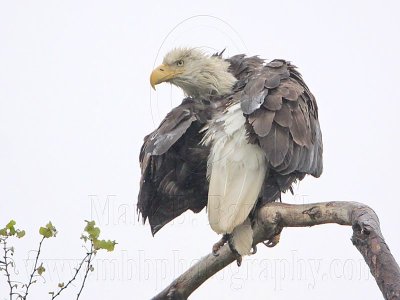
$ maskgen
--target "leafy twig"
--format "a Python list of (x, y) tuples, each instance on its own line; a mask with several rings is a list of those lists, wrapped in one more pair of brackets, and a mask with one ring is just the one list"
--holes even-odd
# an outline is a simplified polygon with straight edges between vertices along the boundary
[(14, 267), (14, 263), (11, 257), (7, 256), (10, 251), (12, 256), (14, 252), (14, 247), (7, 247), (7, 239), (12, 236), (14, 236), (18, 238), (22, 238), (25, 234), (25, 230), (15, 229), (16, 222), (11, 219), (5, 227), (0, 229), (0, 243), (3, 243), (4, 256), (3, 257), (4, 261), (0, 261), (3, 266), (0, 270), (4, 270), (6, 274), (8, 284), (10, 289), (9, 294), (9, 299), (12, 300), (13, 295), (17, 295), (19, 299), (23, 297), (17, 292), (13, 292), (15, 287), (16, 289), (17, 285), (12, 283), (19, 283), (19, 282), (11, 280), (11, 275), (9, 269), (10, 265)]
[(63, 284), (59, 284), (59, 289), (57, 293), (51, 292), (52, 297), (51, 300), (53, 300), (75, 280), (82, 267), (86, 263), (86, 267), (83, 280), (76, 298), (78, 300), (80, 296), (85, 285), (86, 281), (88, 277), (89, 271), (93, 271), (92, 261), (98, 250), (102, 250), (113, 251), (116, 244), (116, 241), (106, 240), (99, 240), (100, 228), (95, 226), (95, 221), (86, 221), (86, 225), (84, 229), (84, 233), (81, 237), (85, 242), (90, 241), (90, 250), (88, 250), (87, 254), (79, 264), (75, 271), (75, 273), (71, 280), (64, 286)]
[[(42, 237), (39, 244), (32, 272), (29, 277), (29, 282), (26, 284), (16, 281), (11, 280), (11, 274), (8, 266), (14, 266), (13, 259), (9, 256), (9, 252), (14, 253), (14, 247), (7, 247), (7, 239), (12, 236), (19, 238), (21, 238), (25, 235), (25, 231), (15, 228), (16, 222), (12, 219), (4, 228), (0, 228), (0, 244), (3, 244), (4, 255), (0, 261), (0, 271), (4, 271), (7, 278), (7, 282), (9, 287), (9, 300), (13, 300), (14, 295), (19, 300), (26, 300), (28, 296), (31, 285), (37, 281), (33, 279), (36, 276), (42, 276), (45, 269), (41, 263), (38, 267), (43, 241), (47, 238), (55, 237), (58, 232), (51, 222), (40, 228), (39, 233)], [(85, 242), (90, 241), (90, 248), (75, 270), (74, 276), (69, 280), (67, 284), (61, 283), (58, 284), (59, 289), (57, 293), (51, 292), (51, 300), (52, 300), (59, 296), (70, 284), (76, 280), (78, 274), (84, 265), (86, 266), (83, 280), (76, 298), (78, 300), (82, 292), (88, 277), (89, 271), (93, 271), (92, 262), (98, 250), (102, 250), (113, 251), (116, 244), (115, 241), (99, 239), (100, 229), (96, 227), (94, 221), (86, 221), (87, 224), (81, 237)], [(14, 291), (18, 288), (18, 284), (21, 284), (25, 289), (23, 294)]]

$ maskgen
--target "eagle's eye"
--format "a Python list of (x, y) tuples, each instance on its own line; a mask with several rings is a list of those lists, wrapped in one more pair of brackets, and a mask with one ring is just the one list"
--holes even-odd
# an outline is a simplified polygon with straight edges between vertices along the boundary
[(184, 61), (182, 60), (178, 60), (176, 63), (177, 66), (182, 67), (184, 65)]

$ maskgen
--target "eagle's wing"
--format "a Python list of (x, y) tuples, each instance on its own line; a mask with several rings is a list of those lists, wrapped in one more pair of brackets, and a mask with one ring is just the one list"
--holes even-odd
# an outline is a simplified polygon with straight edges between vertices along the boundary
[(209, 148), (200, 144), (203, 134), (199, 132), (210, 116), (210, 110), (205, 107), (211, 105), (203, 101), (187, 98), (182, 103), (168, 114), (157, 129), (146, 137), (140, 153), (140, 164), (142, 173), (137, 208), (144, 221), (149, 220), (153, 235), (170, 221), (189, 209), (195, 212), (201, 211), (206, 204), (208, 184), (206, 178), (207, 159), (209, 152)]
[(321, 175), (323, 166), (322, 161), (322, 154), (323, 150), (322, 139), (318, 118), (318, 109), (315, 99), (296, 68), (288, 62), (283, 60), (274, 60), (264, 66), (261, 59), (254, 57), (246, 58), (242, 56), (231, 57), (231, 69), (239, 80), (236, 86), (235, 96), (240, 98), (242, 110), (247, 119), (247, 126), (250, 143), (257, 143), (265, 152), (268, 163), (269, 173), (265, 180), (264, 184), (261, 204), (279, 199), (281, 192), (291, 188), (294, 181), (303, 179), (307, 173), (317, 177)]

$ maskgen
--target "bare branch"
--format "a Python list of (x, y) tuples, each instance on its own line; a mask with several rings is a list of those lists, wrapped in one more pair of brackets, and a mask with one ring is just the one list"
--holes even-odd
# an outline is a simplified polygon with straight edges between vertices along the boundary
[(91, 255), (91, 253), (87, 253), (86, 255), (81, 261), (78, 266), (75, 270), (75, 272), (73, 276), (67, 283), (67, 284), (61, 287), (60, 288), (57, 293), (53, 294), (52, 294), (51, 298), (52, 300), (59, 296), (63, 290), (67, 289), (70, 284), (74, 281), (76, 280), (77, 276), (78, 275), (81, 268), (85, 262), (87, 258)]
[(81, 286), (76, 299), (78, 300), (80, 296), (85, 285), (86, 280), (89, 272), (92, 268), (92, 264), (91, 266), (93, 254), (95, 254), (94, 245), (93, 246), (93, 241), (91, 241), (91, 250), (88, 254), (88, 258), (86, 262), (86, 266), (85, 273)]
[[(378, 218), (374, 211), (364, 204), (353, 202), (331, 202), (297, 205), (274, 202), (267, 204), (260, 209), (255, 221), (254, 232), (254, 245), (271, 239), (285, 227), (305, 227), (331, 223), (352, 226), (353, 230), (352, 242), (361, 253), (368, 265), (385, 299), (390, 300), (400, 299), (400, 269), (383, 238), (380, 228)], [(237, 258), (226, 245), (220, 249), (218, 258), (210, 254), (204, 257), (197, 263), (176, 279), (166, 288), (152, 299), (154, 300), (169, 299), (186, 299), (203, 283), (213, 275), (234, 261)]]
[(72, 278), (68, 281), (66, 285), (60, 286), (60, 287), (57, 293), (53, 293), (51, 297), (52, 300), (59, 296), (64, 290), (68, 288), (68, 287), (72, 282), (76, 280), (77, 276), (85, 262), (87, 263), (87, 267), (85, 273), (83, 282), (82, 282), (80, 290), (77, 296), (77, 300), (82, 291), (85, 284), (86, 279), (88, 271), (90, 270), (90, 266), (93, 259), (94, 254), (95, 254), (93, 246), (93, 242), (91, 240), (91, 247), (90, 251), (87, 252), (85, 256), (81, 261), (78, 266), (75, 270), (75, 272)]
[(11, 251), (7, 246), (7, 236), (6, 238), (2, 239), (4, 255), (3, 257), (4, 261), (4, 268), (3, 268), (6, 274), (7, 280), (7, 282), (9, 286), (9, 299), (12, 300), (13, 295), (15, 294), (13, 291), (13, 290), (15, 286), (12, 284), (11, 275), (9, 271), (9, 265), (13, 262), (9, 262), (9, 259), (8, 252)]
[(41, 247), (43, 242), (45, 238), (44, 236), (43, 236), (39, 244), (39, 245), (35, 259), (35, 261), (33, 269), (31, 274), (30, 275), (29, 281), (27, 285), (26, 286), (24, 296), (21, 298), (26, 299), (27, 299), (28, 293), (29, 293), (29, 289), (33, 282), (34, 282), (33, 280), (34, 276), (37, 271), (37, 266), (39, 258), (41, 251)]

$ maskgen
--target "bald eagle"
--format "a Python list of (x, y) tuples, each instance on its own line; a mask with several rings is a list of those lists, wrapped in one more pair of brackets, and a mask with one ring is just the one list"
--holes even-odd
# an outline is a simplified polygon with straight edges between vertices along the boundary
[(266, 203), (279, 200), (283, 191), (292, 190), (292, 184), (304, 178), (307, 173), (319, 178), (323, 170), (322, 158), (323, 148), (316, 100), (294, 65), (285, 60), (277, 59), (267, 62), (257, 56), (248, 57), (242, 54), (224, 59), (221, 53), (209, 55), (195, 48), (178, 48), (169, 52), (165, 57), (162, 64), (152, 71), (150, 81), (152, 87), (163, 82), (168, 82), (181, 88), (186, 96), (182, 103), (170, 112), (155, 131), (146, 136), (140, 153), (141, 177), (137, 208), (145, 223), (148, 218), (153, 235), (173, 219), (189, 209), (196, 213), (207, 207), (209, 223), (212, 229), (223, 237), (213, 248), (214, 253), (226, 242), (240, 256), (250, 254), (253, 246), (253, 217), (258, 208)]

